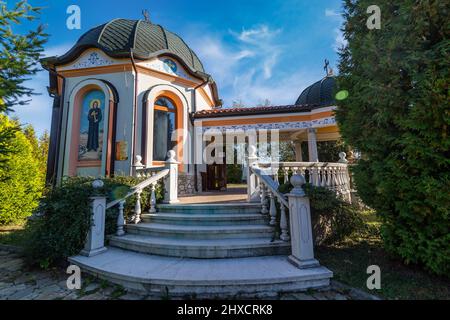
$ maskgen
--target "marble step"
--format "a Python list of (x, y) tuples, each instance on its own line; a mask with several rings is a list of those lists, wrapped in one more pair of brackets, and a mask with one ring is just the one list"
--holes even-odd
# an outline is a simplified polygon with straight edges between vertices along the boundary
[(277, 255), (287, 255), (290, 251), (290, 243), (277, 240), (272, 242), (270, 237), (264, 238), (232, 239), (191, 239), (191, 240), (171, 238), (164, 238), (131, 234), (127, 234), (123, 236), (113, 236), (109, 237), (109, 242), (110, 246), (143, 253), (175, 257), (202, 258), (200, 259), (215, 258), (226, 258), (247, 257)]
[(306, 269), (299, 269), (288, 262), (286, 256), (269, 256), (245, 258), (221, 259), (195, 259), (167, 257), (138, 253), (110, 247), (103, 253), (92, 257), (74, 256), (69, 258), (70, 263), (77, 265), (85, 272), (122, 286), (132, 291), (144, 292), (167, 298), (177, 297), (214, 298), (236, 297), (241, 298), (255, 298), (274, 297), (277, 293), (315, 288), (321, 288), (329, 286), (332, 272), (324, 267), (318, 267)]
[(188, 214), (180, 213), (162, 212), (164, 213), (142, 214), (141, 217), (144, 222), (179, 225), (239, 225), (243, 224), (256, 225), (268, 225), (269, 219), (268, 215), (263, 215), (259, 213), (241, 214), (238, 215), (234, 214)]
[(252, 225), (248, 224), (242, 225), (179, 225), (173, 224), (151, 223), (142, 222), (138, 224), (130, 224), (126, 225), (126, 232), (130, 234), (146, 235), (155, 237), (166, 238), (189, 239), (220, 239), (243, 238), (269, 238), (273, 236), (274, 228), (268, 225)]
[(193, 214), (256, 214), (261, 212), (261, 205), (257, 204), (249, 203), (234, 203), (216, 204), (213, 203), (209, 204), (157, 204), (157, 211), (161, 213), (166, 212), (170, 213)]

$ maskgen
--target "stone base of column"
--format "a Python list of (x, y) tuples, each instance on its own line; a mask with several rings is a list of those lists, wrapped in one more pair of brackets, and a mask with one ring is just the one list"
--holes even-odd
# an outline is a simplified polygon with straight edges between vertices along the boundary
[(89, 250), (83, 249), (80, 253), (80, 255), (87, 256), (87, 257), (91, 257), (102, 253), (106, 251), (107, 249), (106, 247), (96, 248), (98, 249)]
[(305, 260), (300, 260), (296, 257), (292, 255), (288, 256), (288, 261), (292, 264), (301, 269), (313, 268), (316, 267), (320, 266), (319, 261), (315, 259)]

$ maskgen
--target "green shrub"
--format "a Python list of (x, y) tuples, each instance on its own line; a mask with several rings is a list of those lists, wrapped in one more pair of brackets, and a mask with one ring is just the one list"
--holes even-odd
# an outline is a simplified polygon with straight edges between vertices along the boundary
[[(0, 142), (3, 148), (10, 150), (11, 152), (7, 154), (0, 154), (0, 225), (15, 224), (23, 222), (33, 211), (36, 208), (44, 186), (42, 174), (39, 169), (39, 164), (33, 155), (32, 146), (21, 130), (14, 130), (12, 136), (5, 140)], [(8, 119), (8, 117), (0, 114), (0, 133), (17, 127), (17, 123)]]
[[(28, 222), (27, 227), (27, 239), (25, 247), (26, 256), (31, 264), (37, 264), (46, 267), (78, 253), (84, 246), (91, 221), (90, 197), (97, 195), (107, 195), (107, 202), (124, 197), (131, 188), (142, 180), (136, 178), (119, 176), (112, 178), (104, 178), (104, 187), (94, 190), (92, 186), (93, 177), (73, 177), (65, 179), (62, 184), (47, 191), (39, 206), (39, 217)], [(106, 210), (105, 234), (115, 233), (118, 211), (118, 206)], [(124, 214), (127, 219), (131, 216), (136, 200), (136, 194), (126, 200)], [(148, 209), (150, 204), (150, 191), (147, 187), (141, 194), (142, 211)], [(161, 185), (157, 186), (157, 201), (162, 198)]]
[(387, 250), (401, 258), (406, 263), (418, 264), (437, 274), (450, 275), (450, 137), (449, 88), (450, 70), (449, 65), (450, 49), (448, 15), (448, 1), (376, 1), (382, 12), (380, 30), (368, 30), (364, 23), (368, 16), (365, 9), (374, 2), (369, 0), (346, 1), (345, 10), (344, 36), (349, 40), (347, 46), (342, 50), (337, 81), (339, 90), (348, 90), (348, 98), (338, 101), (336, 116), (343, 139), (361, 152), (362, 158), (353, 169), (355, 182), (359, 195), (365, 204), (376, 210), (382, 221), (381, 231), (384, 245)]
[[(338, 196), (334, 192), (323, 187), (316, 187), (306, 183), (304, 190), (310, 201), (311, 211), (311, 221), (316, 245), (328, 245), (341, 242), (342, 241), (356, 232), (363, 232), (365, 228), (364, 222), (357, 207), (345, 201)], [(293, 188), (290, 183), (279, 185), (279, 191), (283, 193), (287, 193)]]
[(227, 183), (242, 183), (242, 166), (239, 164), (228, 164), (226, 165)]

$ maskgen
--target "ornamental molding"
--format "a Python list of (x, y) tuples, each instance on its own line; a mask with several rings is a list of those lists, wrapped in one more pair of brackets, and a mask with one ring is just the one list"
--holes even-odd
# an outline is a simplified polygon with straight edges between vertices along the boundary
[(74, 70), (99, 67), (108, 66), (121, 63), (118, 60), (109, 58), (108, 56), (99, 50), (90, 50), (85, 52), (74, 62), (68, 65), (63, 66), (58, 69), (61, 70)]
[(328, 117), (309, 121), (285, 122), (273, 123), (249, 124), (237, 125), (215, 126), (202, 126), (202, 131), (205, 132), (209, 130), (216, 131), (224, 132), (227, 130), (243, 131), (252, 130), (277, 130), (304, 129), (324, 127), (329, 126), (337, 124), (336, 123), (335, 117)]
[(169, 58), (165, 57), (161, 57), (159, 58), (153, 59), (149, 61), (143, 62), (137, 64), (146, 68), (170, 75), (179, 77), (193, 81), (197, 80), (190, 76), (180, 64), (174, 59)]

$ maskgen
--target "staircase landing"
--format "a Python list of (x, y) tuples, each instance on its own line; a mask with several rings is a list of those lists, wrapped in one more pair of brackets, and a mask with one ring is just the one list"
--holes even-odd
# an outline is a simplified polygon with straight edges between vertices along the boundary
[(243, 203), (247, 201), (247, 192), (246, 185), (229, 185), (225, 191), (219, 191), (203, 192), (197, 195), (181, 196), (179, 198), (180, 203), (187, 204), (201, 204), (212, 203), (216, 204), (229, 203)]
[(208, 298), (232, 296), (238, 295), (251, 297), (269, 295), (279, 292), (283, 292), (325, 287), (329, 285), (329, 280), (333, 273), (324, 267), (304, 269), (299, 269), (288, 262), (286, 256), (268, 256), (244, 258), (222, 259), (197, 259), (168, 257), (144, 254), (111, 247), (105, 252), (94, 257), (77, 256), (69, 258), (70, 262), (80, 266), (83, 270), (99, 277), (133, 290), (150, 293), (168, 293), (172, 296), (194, 295), (198, 298)]
[(267, 214), (261, 214), (261, 205), (257, 203), (247, 203), (245, 194), (238, 188), (232, 188), (224, 192), (215, 192), (180, 198), (180, 202), (175, 204), (158, 204), (156, 213), (145, 213), (141, 216), (142, 222), (138, 224), (129, 224), (125, 226), (126, 234), (121, 236), (109, 235), (109, 246), (106, 252), (91, 257), (79, 256), (71, 257), (69, 261), (80, 266), (82, 270), (132, 290), (163, 294), (167, 292), (171, 295), (180, 296), (193, 295), (206, 298), (225, 297), (260, 297), (284, 292), (326, 287), (332, 275), (331, 271), (323, 267), (300, 269), (288, 262), (288, 256), (291, 251), (291, 242), (280, 241), (275, 228), (269, 225), (269, 218)]

